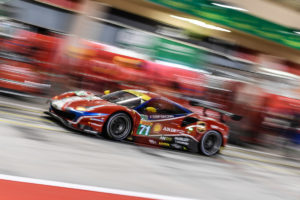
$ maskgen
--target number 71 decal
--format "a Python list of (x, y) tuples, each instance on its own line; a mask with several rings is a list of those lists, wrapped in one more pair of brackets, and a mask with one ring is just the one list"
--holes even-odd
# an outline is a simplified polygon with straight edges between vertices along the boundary
[(138, 128), (137, 133), (139, 135), (143, 135), (148, 136), (151, 128), (151, 126), (147, 125), (140, 124)]

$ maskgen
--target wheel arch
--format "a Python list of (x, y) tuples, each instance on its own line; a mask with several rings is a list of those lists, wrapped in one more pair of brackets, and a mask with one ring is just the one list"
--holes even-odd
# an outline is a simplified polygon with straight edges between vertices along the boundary
[(221, 131), (214, 129), (210, 129), (212, 130), (209, 130), (206, 132), (210, 131), (214, 131), (220, 134), (220, 135), (222, 139), (221, 147), (222, 146), (224, 146), (224, 141), (225, 137), (223, 133)]
[(122, 113), (127, 114), (130, 118), (132, 123), (133, 123), (133, 119), (132, 115), (125, 111), (121, 110), (113, 112), (112, 112), (106, 120), (105, 123), (106, 123), (111, 116), (117, 114), (118, 113)]
[(205, 133), (211, 130), (214, 131), (218, 132), (221, 135), (222, 139), (222, 144), (221, 144), (223, 147), (226, 146), (228, 140), (229, 134), (229, 127), (227, 125), (220, 122), (218, 122), (214, 121), (210, 123), (208, 129)]

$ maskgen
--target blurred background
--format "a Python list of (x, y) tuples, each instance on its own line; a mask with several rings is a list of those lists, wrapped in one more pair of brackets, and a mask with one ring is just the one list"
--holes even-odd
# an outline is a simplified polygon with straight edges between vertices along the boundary
[(244, 116), (241, 122), (227, 122), (231, 129), (230, 143), (248, 148), (275, 153), (294, 159), (299, 159), (300, 139), (300, 6), (299, 0), (254, 0), (250, 1), (242, 0), (125, 0), (0, 0), (0, 80), (1, 94), (9, 93), (17, 96), (36, 97), (46, 99), (64, 91), (85, 89), (100, 93), (108, 89), (112, 91), (131, 88), (153, 91), (177, 101), (188, 98), (199, 99), (210, 105)]

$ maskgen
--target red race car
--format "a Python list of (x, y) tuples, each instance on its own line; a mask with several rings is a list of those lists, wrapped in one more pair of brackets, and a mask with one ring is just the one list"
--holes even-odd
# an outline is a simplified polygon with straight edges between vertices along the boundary
[[(224, 111), (213, 108), (207, 107), (204, 110), (210, 109), (220, 113), (220, 120), (209, 118), (202, 114), (197, 114), (168, 99), (147, 91), (135, 90), (123, 90), (100, 96), (94, 94), (90, 92), (84, 91), (67, 92), (51, 98), (49, 112), (46, 113), (59, 120), (65, 125), (71, 128), (85, 132), (95, 134), (100, 134), (108, 137), (114, 140), (132, 140), (138, 143), (166, 147), (174, 149), (187, 150), (194, 152), (200, 152), (207, 156), (211, 156), (219, 152), (221, 147), (226, 145), (228, 137), (228, 127), (223, 123), (223, 115), (229, 115), (232, 119), (239, 120), (240, 117)], [(193, 105), (200, 105), (196, 101)]]

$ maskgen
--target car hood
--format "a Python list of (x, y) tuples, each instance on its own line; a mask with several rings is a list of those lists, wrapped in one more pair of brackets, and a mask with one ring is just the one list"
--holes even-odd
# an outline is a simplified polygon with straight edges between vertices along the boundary
[(106, 105), (116, 105), (112, 103), (111, 103), (96, 96), (84, 96), (86, 97), (78, 96), (71, 96), (73, 97), (68, 97), (63, 99), (57, 100), (52, 100), (51, 105), (55, 108), (60, 110), (64, 110), (68, 108), (71, 108), (76, 110), (77, 107), (84, 107), (88, 110), (85, 111), (91, 111), (98, 107)]

